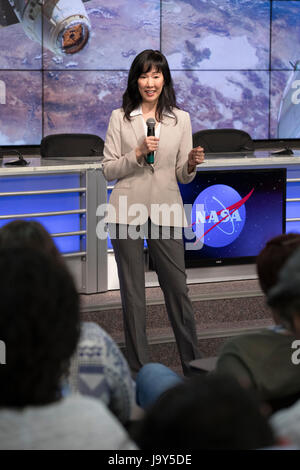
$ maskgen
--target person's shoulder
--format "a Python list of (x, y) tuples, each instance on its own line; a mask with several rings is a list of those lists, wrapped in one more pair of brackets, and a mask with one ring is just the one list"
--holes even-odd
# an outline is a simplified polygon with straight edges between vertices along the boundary
[[(76, 395), (71, 395), (64, 399), (66, 408), (73, 414), (68, 417), (70, 429), (73, 429), (75, 435), (79, 416), (80, 420), (80, 428), (89, 430), (87, 434), (85, 430), (83, 434), (89, 435), (88, 444), (88, 448), (105, 449), (136, 450), (136, 445), (132, 441), (123, 427), (118, 420), (102, 402), (91, 397)], [(78, 436), (80, 441), (80, 435)]]
[(176, 119), (172, 119), (179, 125), (179, 127), (185, 130), (186, 128), (191, 126), (191, 121), (190, 116), (188, 112), (183, 110), (176, 107), (174, 107), (173, 109), (172, 107), (172, 112), (175, 118)]
[(112, 111), (110, 117), (110, 123), (117, 123), (115, 122), (122, 120), (120, 119), (124, 117), (124, 113), (122, 108), (117, 108)]
[(5, 447), (1, 446), (4, 440), (0, 429), (0, 448), (17, 449), (21, 448), (42, 450), (47, 449), (54, 449), (58, 450), (67, 449), (123, 449), (137, 449), (117, 419), (102, 402), (90, 397), (78, 395), (70, 395), (58, 401), (48, 405), (33, 407), (26, 407), (22, 412), (7, 410), (0, 412), (1, 421), (8, 423), (5, 439)]
[(94, 339), (98, 340), (100, 336), (100, 338), (109, 338), (112, 342), (114, 341), (110, 335), (99, 325), (94, 322), (84, 321), (82, 322), (81, 323), (81, 340), (94, 340)]
[(258, 355), (266, 348), (271, 351), (279, 345), (277, 344), (282, 345), (290, 342), (291, 335), (285, 335), (268, 328), (265, 328), (258, 332), (248, 333), (236, 336), (227, 340), (224, 344), (221, 353), (222, 354), (234, 352), (237, 353), (238, 351), (245, 353), (250, 351)]
[[(123, 356), (120, 349), (115, 341), (112, 336), (97, 324), (93, 322), (82, 322), (81, 327), (81, 334), (79, 344), (79, 349), (82, 350), (80, 353), (83, 357), (86, 355), (88, 356), (83, 360), (86, 361), (90, 357), (95, 355), (101, 358), (102, 356), (107, 358), (112, 355), (117, 359), (119, 356)], [(94, 360), (97, 358), (93, 358), (93, 362)]]
[(175, 106), (172, 110), (172, 111), (177, 118), (178, 119), (190, 119), (190, 116), (188, 112), (184, 110), (180, 109), (176, 107)]
[(115, 108), (112, 112), (112, 114), (124, 114), (123, 108), (119, 107), (121, 108)]
[(105, 368), (100, 372), (97, 373), (104, 376), (110, 370), (116, 378), (120, 376), (130, 376), (129, 368), (125, 359), (119, 347), (113, 338), (103, 329), (99, 325), (92, 322), (83, 322), (81, 325), (81, 334), (78, 347), (79, 351), (79, 357), (77, 358), (78, 364), (84, 364), (86, 371), (90, 366), (93, 371), (96, 364), (100, 365)]
[(236, 352), (251, 347), (264, 340), (265, 336), (265, 332), (254, 332), (252, 333), (248, 333), (233, 337), (227, 340), (224, 344), (221, 353), (222, 354), (235, 351)]
[(111, 114), (111, 116), (116, 117), (124, 117), (124, 113), (123, 108), (117, 108), (113, 110)]
[(120, 428), (119, 422), (102, 401), (92, 397), (75, 394), (71, 394), (63, 399), (60, 403), (61, 410), (57, 409), (61, 417), (68, 417), (69, 422), (73, 423), (74, 429), (79, 418), (82, 424), (86, 423), (91, 428), (96, 428), (100, 427), (101, 429), (105, 428), (115, 430)]
[[(106, 408), (104, 404), (100, 401), (92, 397), (75, 394), (70, 394), (63, 399), (57, 403), (57, 408), (64, 409), (66, 413), (69, 411), (73, 414), (77, 412), (81, 412), (83, 409), (85, 413), (97, 414), (101, 415), (106, 412)], [(55, 407), (55, 404), (51, 405)]]

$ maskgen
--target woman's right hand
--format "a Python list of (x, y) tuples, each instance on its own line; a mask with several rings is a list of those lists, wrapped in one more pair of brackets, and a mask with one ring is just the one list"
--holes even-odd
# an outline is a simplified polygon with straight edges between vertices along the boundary
[(149, 153), (157, 151), (158, 147), (159, 138), (158, 138), (154, 136), (149, 136), (145, 138), (143, 142), (140, 146), (136, 148), (136, 157), (138, 161), (140, 160)]

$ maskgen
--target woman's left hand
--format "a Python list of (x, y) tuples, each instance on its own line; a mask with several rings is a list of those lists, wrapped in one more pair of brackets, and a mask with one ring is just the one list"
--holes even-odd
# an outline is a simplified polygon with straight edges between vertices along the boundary
[(202, 147), (198, 146), (199, 147), (194, 148), (189, 152), (188, 159), (188, 169), (189, 173), (190, 173), (195, 169), (196, 165), (200, 164), (204, 162), (204, 156), (205, 158), (204, 150)]

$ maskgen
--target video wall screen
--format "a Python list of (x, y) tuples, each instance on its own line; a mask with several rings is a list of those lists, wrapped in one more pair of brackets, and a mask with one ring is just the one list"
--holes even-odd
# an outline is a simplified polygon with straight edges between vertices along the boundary
[(104, 139), (111, 111), (120, 106), (127, 79), (127, 74), (133, 59), (138, 53), (147, 48), (160, 49), (168, 59), (174, 82), (179, 107), (190, 112), (193, 132), (206, 128), (218, 128), (231, 127), (245, 130), (255, 139), (300, 138), (300, 0), (109, 0), (45, 0), (41, 2), (30, 0), (1, 0), (0, 7), (0, 145), (38, 145), (44, 135), (63, 132), (83, 132), (99, 134)]

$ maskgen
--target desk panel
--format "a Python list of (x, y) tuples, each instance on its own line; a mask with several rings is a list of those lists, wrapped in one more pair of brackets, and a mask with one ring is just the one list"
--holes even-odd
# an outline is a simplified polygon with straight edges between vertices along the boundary
[(0, 227), (12, 220), (18, 219), (35, 220), (41, 223), (52, 236), (57, 247), (65, 258), (75, 278), (78, 289), (81, 293), (94, 293), (107, 290), (107, 258), (106, 241), (98, 240), (96, 233), (96, 210), (99, 204), (105, 202), (106, 194), (106, 183), (103, 177), (100, 163), (89, 161), (85, 159), (39, 159), (35, 157), (29, 160), (31, 164), (27, 167), (19, 168), (1, 167), (0, 172)]

